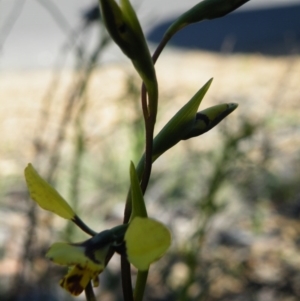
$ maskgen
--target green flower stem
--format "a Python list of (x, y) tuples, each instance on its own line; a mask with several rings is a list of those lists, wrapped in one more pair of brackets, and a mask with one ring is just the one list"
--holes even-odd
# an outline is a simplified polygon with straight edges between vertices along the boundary
[(97, 301), (92, 287), (91, 283), (90, 281), (85, 289), (86, 300), (89, 301)]
[(199, 3), (183, 14), (168, 28), (164, 35), (162, 40), (154, 53), (152, 57), (153, 63), (154, 65), (162, 51), (168, 42), (178, 31), (187, 26), (194, 23), (198, 23), (204, 20), (210, 20), (222, 17), (230, 13), (250, 0), (204, 0)]
[(144, 160), (144, 165), (141, 182), (141, 187), (143, 194), (144, 194), (147, 188), (149, 181), (151, 173), (152, 167), (152, 154), (153, 144), (154, 126), (154, 122), (151, 121), (152, 117), (148, 117), (150, 118), (145, 119), (146, 139), (145, 153)]
[[(158, 99), (154, 96), (158, 96), (158, 93), (148, 93), (148, 96), (153, 99), (149, 99), (149, 103), (150, 107), (148, 112), (147, 95), (147, 90), (144, 82), (141, 89), (141, 99), (144, 117), (145, 123), (146, 138), (145, 149), (145, 153), (144, 172), (142, 178), (141, 187), (144, 194), (146, 190), (149, 182), (152, 168), (152, 153), (153, 143), (154, 127), (156, 120), (157, 109), (157, 105)], [(161, 42), (157, 48), (153, 56), (152, 55), (153, 65), (154, 65), (157, 59), (167, 43), (173, 35), (166, 34)], [(149, 83), (147, 87), (149, 90)]]
[[(152, 167), (152, 158), (153, 140), (154, 128), (156, 117), (157, 108), (157, 101), (150, 101), (149, 104), (156, 104), (152, 112), (154, 111), (156, 115), (149, 114), (147, 106), (147, 92), (145, 84), (142, 84), (141, 93), (141, 97), (142, 105), (144, 116), (145, 124), (146, 138), (145, 149), (145, 153), (144, 170), (141, 183), (141, 188), (144, 194), (148, 185), (151, 173)], [(165, 35), (163, 39), (156, 50), (152, 58), (154, 64), (167, 43), (172, 36)]]
[(126, 256), (125, 255), (121, 255), (121, 271), (122, 285), (124, 301), (134, 301), (133, 294), (132, 284), (131, 279), (131, 271), (130, 264), (128, 261)]
[[(136, 214), (144, 216), (148, 216), (147, 215), (146, 207), (143, 208), (144, 202), (140, 203), (134, 203), (134, 207), (132, 204), (133, 201), (138, 198), (143, 198), (144, 191), (141, 191), (139, 187), (139, 180), (141, 179), (144, 169), (144, 164), (145, 160), (143, 155), (136, 170), (133, 163), (131, 163), (130, 170), (130, 175), (132, 184), (129, 190), (126, 202), (124, 217), (124, 223), (128, 223), (130, 218), (132, 214)], [(130, 264), (125, 256), (121, 254), (121, 272), (123, 292), (124, 300), (129, 301), (133, 300), (135, 301), (143, 299), (143, 296), (146, 285), (148, 272), (144, 272), (138, 271), (137, 281), (133, 297), (132, 290), (131, 273)], [(152, 150), (150, 156), (151, 161), (150, 164), (150, 169), (152, 165)], [(132, 212), (132, 208), (135, 210)], [(152, 138), (151, 142), (154, 140)]]
[(158, 58), (166, 45), (171, 38), (172, 38), (173, 34), (168, 32), (168, 31), (164, 34), (163, 38), (158, 46), (155, 51), (152, 57), (153, 63), (154, 64), (155, 64)]
[[(151, 108), (153, 113), (151, 115), (151, 109), (148, 113), (147, 100), (147, 92), (145, 84), (143, 82), (141, 90), (141, 99), (144, 117), (145, 123), (146, 138), (145, 153), (144, 172), (142, 177), (141, 186), (143, 193), (145, 193), (150, 178), (152, 166), (152, 155), (153, 141), (154, 127), (156, 119), (157, 107), (157, 100), (149, 101), (149, 103), (155, 108)], [(165, 46), (172, 36), (167, 34), (166, 34), (161, 42), (157, 48), (153, 56), (152, 57), (153, 63), (154, 65)]]
[[(157, 103), (157, 97), (153, 97), (153, 95), (157, 96), (158, 94), (153, 93), (148, 89), (153, 87), (144, 79), (144, 83), (141, 90), (141, 99), (145, 124), (146, 138), (145, 149), (145, 153), (138, 165), (137, 172), (138, 177), (141, 181), (141, 188), (144, 195), (149, 182), (153, 162), (163, 153), (153, 154), (153, 139), (154, 127), (156, 119)], [(165, 46), (175, 33), (184, 27), (189, 24), (179, 19), (177, 23), (176, 21), (167, 31), (152, 57), (153, 65), (154, 65)], [(124, 297), (126, 301), (128, 301), (132, 297), (131, 292), (128, 295), (129, 299), (125, 298), (125, 292), (127, 296), (128, 289), (132, 287), (131, 280), (130, 265), (127, 260), (121, 259), (122, 264), (122, 278)], [(143, 272), (139, 271), (134, 296), (135, 301), (139, 301), (143, 299), (144, 292), (147, 279), (148, 272)], [(132, 201), (131, 190), (130, 188), (127, 197), (124, 214), (124, 223), (128, 223), (129, 220), (132, 213)], [(219, 17), (233, 10), (240, 5), (234, 5), (232, 1), (228, 4), (232, 9), (227, 8), (222, 12), (215, 15), (209, 15), (208, 19)], [(210, 3), (214, 1), (207, 0), (199, 5), (206, 7), (207, 2), (210, 9)], [(195, 7), (188, 11), (186, 15), (190, 18), (190, 10), (194, 14)], [(205, 14), (202, 19), (192, 20), (193, 22), (197, 22), (207, 18)], [(198, 12), (198, 6), (196, 6), (196, 16)], [(149, 98), (149, 103), (147, 103), (147, 93)], [(241, 2), (244, 0), (240, 0), (237, 2)], [(216, 4), (213, 8), (217, 7)]]
[[(124, 299), (126, 301), (133, 301), (132, 288), (131, 275), (130, 264), (125, 256), (121, 256), (121, 271), (122, 283)], [(143, 299), (143, 296), (147, 281), (148, 271), (138, 271), (135, 290), (134, 291), (134, 301), (138, 301)], [(127, 196), (124, 214), (124, 218), (123, 222), (128, 223), (131, 216), (132, 211), (131, 188), (130, 186)], [(138, 167), (137, 165), (136, 171), (138, 178), (141, 179), (144, 170), (145, 154), (139, 162)], [(158, 157), (154, 158), (151, 151), (151, 165)]]
[(131, 191), (131, 187), (129, 187), (129, 190), (127, 194), (126, 202), (124, 212), (123, 223), (125, 224), (129, 222), (132, 210)]
[(82, 230), (88, 234), (92, 236), (94, 236), (98, 233), (96, 232), (91, 229), (76, 215), (75, 215), (73, 219), (72, 217), (72, 221)]
[(148, 270), (146, 271), (138, 271), (137, 277), (135, 290), (134, 291), (134, 301), (142, 301), (143, 299), (145, 289), (148, 275)]

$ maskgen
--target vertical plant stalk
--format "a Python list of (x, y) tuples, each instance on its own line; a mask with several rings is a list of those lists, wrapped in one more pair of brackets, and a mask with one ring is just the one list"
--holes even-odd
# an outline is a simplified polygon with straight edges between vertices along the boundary
[(171, 39), (172, 35), (166, 33), (158, 46), (155, 51), (152, 57), (153, 63), (155, 64), (158, 58), (166, 45), (170, 39)]
[(142, 301), (143, 299), (144, 294), (147, 280), (148, 274), (148, 270), (146, 271), (139, 271), (137, 277), (136, 283), (136, 287), (134, 293), (134, 301)]
[(90, 281), (85, 289), (86, 300), (89, 301), (97, 301), (92, 287), (91, 282), (92, 281)]
[[(145, 123), (146, 136), (145, 155), (145, 159), (144, 170), (141, 182), (141, 187), (144, 195), (146, 191), (149, 181), (151, 173), (152, 167), (152, 155), (153, 143), (154, 127), (156, 116), (151, 116), (148, 111), (147, 92), (145, 84), (143, 82), (141, 90), (141, 100), (143, 112)], [(159, 45), (152, 56), (153, 64), (155, 64), (159, 56), (166, 45), (171, 38), (173, 36), (167, 33), (166, 33), (163, 38)]]
[(147, 103), (147, 94), (145, 85), (144, 84), (142, 85), (141, 98), (142, 106), (145, 123), (145, 130), (146, 134), (145, 141), (145, 154), (144, 169), (141, 182), (141, 187), (143, 194), (144, 194), (147, 188), (149, 181), (151, 173), (152, 167), (152, 156), (153, 142), (154, 128), (155, 120), (156, 116), (149, 114)]
[(124, 301), (134, 301), (133, 295), (133, 291), (131, 279), (131, 271), (130, 264), (128, 261), (126, 256), (125, 255), (121, 255), (121, 271), (122, 285)]

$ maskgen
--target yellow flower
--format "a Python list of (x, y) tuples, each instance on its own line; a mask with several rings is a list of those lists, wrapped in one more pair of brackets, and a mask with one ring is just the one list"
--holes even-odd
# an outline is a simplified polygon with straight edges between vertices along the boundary
[[(54, 243), (50, 248), (46, 255), (50, 260), (57, 264), (70, 267), (70, 268), (67, 274), (60, 282), (61, 286), (75, 296), (79, 295), (86, 287), (89, 281), (93, 280), (94, 286), (98, 286), (98, 276), (104, 269), (107, 263), (107, 257), (110, 249), (116, 237), (112, 230), (107, 230), (98, 234), (90, 239), (83, 242), (82, 243), (70, 244), (62, 242)], [(125, 231), (125, 227), (123, 231)]]
[(159, 259), (166, 251), (170, 245), (171, 241), (171, 236), (169, 230), (161, 223), (147, 217), (147, 214), (134, 166), (131, 164), (131, 175), (133, 187), (133, 214), (129, 224), (120, 225), (108, 230), (97, 233), (90, 229), (81, 220), (61, 195), (38, 174), (30, 163), (25, 170), (25, 176), (28, 188), (32, 199), (38, 203), (42, 208), (72, 221), (83, 230), (93, 237), (81, 243), (70, 243), (58, 242), (53, 244), (47, 252), (46, 257), (57, 264), (69, 267), (67, 274), (60, 281), (61, 286), (73, 295), (78, 296), (87, 286), (90, 281), (93, 281), (94, 286), (98, 286), (99, 282), (98, 275), (103, 271), (114, 252), (127, 256), (128, 260), (138, 269), (144, 271), (148, 269), (151, 263)]

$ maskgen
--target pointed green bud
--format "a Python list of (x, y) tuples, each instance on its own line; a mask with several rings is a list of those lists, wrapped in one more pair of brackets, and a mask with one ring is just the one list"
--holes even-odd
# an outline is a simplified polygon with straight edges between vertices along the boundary
[(76, 216), (73, 210), (63, 197), (49, 184), (41, 177), (30, 163), (29, 163), (24, 172), (27, 185), (31, 198), (42, 208), (49, 211), (54, 213), (65, 219), (73, 220)]
[(163, 128), (158, 134), (155, 138), (153, 144), (153, 162), (163, 153), (179, 142), (182, 138), (184, 136), (188, 134), (193, 123), (196, 114), (202, 100), (211, 85), (212, 79), (210, 79), (193, 97), (188, 103), (179, 110)]
[(222, 17), (233, 11), (244, 4), (250, 0), (204, 0), (197, 4), (185, 13), (180, 16), (170, 27), (167, 31), (168, 35), (172, 36), (178, 31), (184, 27), (190, 24), (198, 22), (209, 19), (213, 19), (217, 18)]
[(195, 117), (194, 122), (190, 129), (188, 133), (185, 134), (182, 138), (182, 140), (187, 140), (187, 139), (201, 135), (205, 133), (214, 127), (226, 117), (236, 109), (238, 105), (234, 103), (230, 103), (226, 104), (222, 104), (211, 107), (197, 113)]
[(156, 116), (158, 92), (158, 88), (155, 70), (151, 56), (141, 27), (135, 12), (129, 0), (121, 0), (119, 5), (113, 0), (99, 0), (101, 12), (105, 25), (112, 38), (121, 49), (131, 60), (137, 72), (138, 72), (146, 86), (149, 97), (149, 108), (152, 114)]
[[(99, 0), (100, 4), (101, 13), (106, 27), (112, 38), (121, 49), (130, 59), (134, 59), (138, 55), (138, 51), (135, 47), (140, 44), (143, 39), (143, 34), (140, 27), (138, 22), (134, 19), (137, 19), (134, 13), (130, 15), (124, 13), (119, 5), (113, 0)], [(130, 23), (130, 19), (132, 20)]]

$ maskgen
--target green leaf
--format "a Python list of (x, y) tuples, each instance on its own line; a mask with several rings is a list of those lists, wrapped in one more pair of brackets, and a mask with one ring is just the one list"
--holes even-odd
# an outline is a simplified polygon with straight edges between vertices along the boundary
[(153, 144), (153, 162), (162, 154), (169, 149), (175, 145), (189, 132), (190, 128), (193, 124), (197, 111), (203, 98), (211, 85), (212, 79), (210, 79), (193, 97), (186, 105), (181, 108), (163, 128), (158, 134), (155, 138)]
[(187, 140), (187, 139), (201, 135), (205, 133), (214, 127), (226, 117), (236, 109), (238, 105), (234, 103), (229, 103), (227, 104), (222, 104), (210, 107), (204, 110), (197, 113), (194, 119), (194, 123), (193, 124), (190, 128), (186, 135), (182, 137), (183, 140)]
[(132, 210), (131, 220), (135, 218), (136, 217), (147, 217), (147, 212), (144, 200), (142, 191), (140, 185), (137, 173), (134, 165), (131, 161), (130, 168), (130, 178), (131, 182)]
[(161, 223), (155, 220), (147, 218), (135, 217), (130, 223), (125, 235), (125, 239), (128, 259), (130, 263), (134, 265), (137, 269), (141, 271), (145, 271), (149, 269), (150, 264), (162, 257), (169, 247), (171, 243), (171, 235), (169, 230)]
[(63, 218), (71, 220), (75, 218), (75, 214), (73, 210), (63, 197), (49, 184), (41, 177), (30, 163), (29, 163), (24, 172), (27, 185), (31, 198), (42, 208), (58, 215)]

